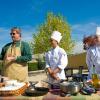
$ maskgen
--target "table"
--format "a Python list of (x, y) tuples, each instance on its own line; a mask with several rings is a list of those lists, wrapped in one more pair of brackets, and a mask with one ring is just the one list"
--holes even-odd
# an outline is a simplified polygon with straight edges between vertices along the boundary
[(69, 97), (65, 96), (67, 97), (62, 97), (55, 95), (54, 95), (50, 93), (49, 93), (45, 96), (44, 96), (43, 100), (100, 100), (100, 95), (96, 94), (92, 94), (91, 96), (89, 95), (83, 95), (79, 94), (76, 96), (71, 96)]
[(35, 97), (22, 96), (10, 96), (8, 97), (0, 97), (0, 100), (43, 100), (43, 96)]
[(73, 96), (67, 97), (68, 96), (64, 97), (60, 97), (62, 96), (51, 94), (49, 91), (49, 93), (43, 96), (32, 97), (24, 96), (16, 96), (4, 97), (0, 97), (0, 100), (100, 100), (100, 95), (96, 94), (92, 94), (91, 96), (78, 94), (77, 96)]

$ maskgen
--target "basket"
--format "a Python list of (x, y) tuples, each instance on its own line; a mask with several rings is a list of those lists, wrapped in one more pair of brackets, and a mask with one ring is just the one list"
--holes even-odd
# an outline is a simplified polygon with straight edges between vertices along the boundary
[(17, 89), (13, 90), (0, 90), (0, 96), (17, 96), (23, 94), (26, 89), (27, 89), (28, 85), (28, 83), (25, 83), (23, 86)]
[(0, 83), (0, 87), (6, 86), (5, 85), (5, 83)]

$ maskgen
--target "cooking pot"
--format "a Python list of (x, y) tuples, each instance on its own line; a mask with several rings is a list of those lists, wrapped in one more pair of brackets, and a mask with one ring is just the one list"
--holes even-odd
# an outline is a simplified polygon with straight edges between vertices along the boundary
[(80, 91), (81, 87), (80, 83), (76, 82), (69, 82), (65, 81), (65, 82), (60, 83), (60, 87), (61, 91), (65, 93), (74, 95), (78, 93)]
[(43, 81), (51, 85), (56, 86), (60, 86), (58, 87), (62, 90), (61, 91), (67, 94), (72, 94), (73, 95), (77, 94), (80, 90), (81, 88), (81, 84), (77, 82), (73, 82), (72, 80), (72, 82), (68, 82), (63, 80), (62, 82), (58, 82), (58, 85), (57, 83), (55, 84), (52, 83), (47, 81)]

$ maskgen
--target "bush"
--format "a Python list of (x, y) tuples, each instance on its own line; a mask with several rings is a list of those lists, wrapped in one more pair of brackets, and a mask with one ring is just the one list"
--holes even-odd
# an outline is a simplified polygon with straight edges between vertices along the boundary
[(45, 61), (38, 61), (38, 69), (41, 70), (45, 69)]
[(0, 62), (0, 71), (2, 68), (2, 64)]
[(38, 62), (29, 62), (28, 65), (28, 71), (33, 71), (38, 70)]
[[(41, 70), (45, 68), (45, 62), (43, 61), (38, 61), (36, 62), (29, 62), (28, 65), (28, 71), (32, 71)], [(0, 70), (2, 70), (2, 63), (0, 63)]]

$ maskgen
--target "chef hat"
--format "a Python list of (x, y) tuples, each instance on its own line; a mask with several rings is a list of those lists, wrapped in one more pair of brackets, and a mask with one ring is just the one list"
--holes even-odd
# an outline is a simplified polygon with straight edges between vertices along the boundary
[(100, 27), (97, 27), (96, 32), (97, 37), (99, 34), (100, 36)]
[(52, 36), (51, 34), (51, 39), (53, 39), (57, 41), (59, 43), (62, 38), (61, 33), (57, 31), (53, 31)]

